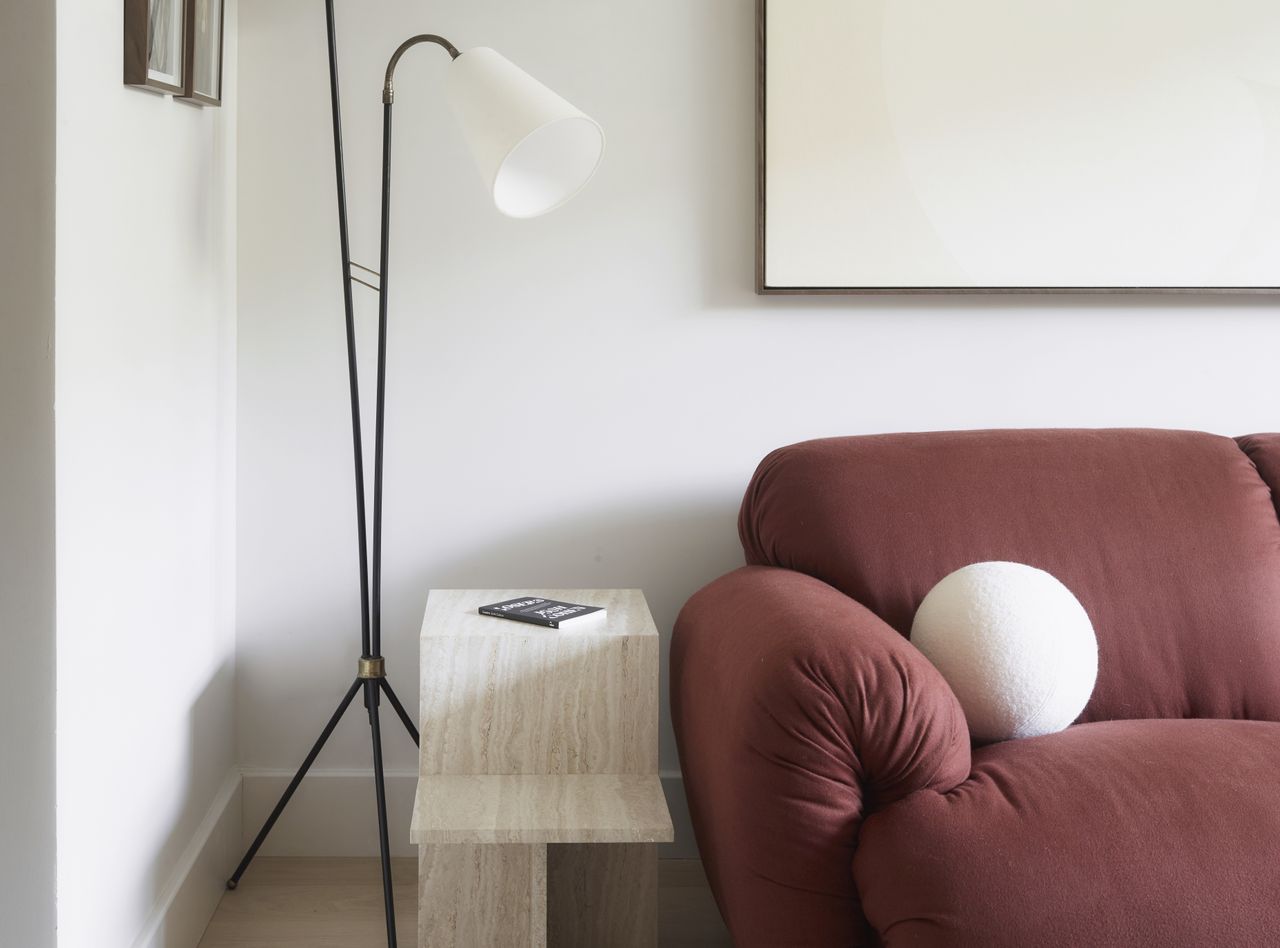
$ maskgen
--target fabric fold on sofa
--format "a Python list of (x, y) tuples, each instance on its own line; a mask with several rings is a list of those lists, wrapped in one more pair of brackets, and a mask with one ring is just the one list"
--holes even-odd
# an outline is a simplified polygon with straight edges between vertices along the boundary
[(1209, 720), (1146, 720), (1081, 724), (1055, 735), (997, 744), (975, 750), (971, 777), (948, 792), (923, 791), (867, 818), (852, 865), (864, 912), (886, 948), (1073, 948), (1077, 946), (1213, 946), (1217, 948), (1259, 948), (1280, 939), (1280, 723)]
[[(864, 813), (926, 788), (944, 790), (958, 785), (970, 773), (970, 740), (963, 713), (950, 688), (923, 655), (862, 606), (816, 579), (781, 569), (746, 567), (716, 581), (694, 596), (679, 616), (672, 654), (672, 702), (682, 766), (699, 845), (717, 898), (738, 945), (859, 945), (867, 942), (849, 866)], [(780, 915), (776, 906), (785, 900), (793, 911)]]

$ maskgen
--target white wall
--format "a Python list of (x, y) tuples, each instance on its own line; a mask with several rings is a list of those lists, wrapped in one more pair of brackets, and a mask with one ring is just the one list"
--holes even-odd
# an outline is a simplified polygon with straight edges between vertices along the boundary
[[(65, 948), (195, 943), (189, 904), (183, 920), (167, 912), (192, 866), (206, 870), (203, 842), (220, 824), (236, 787), (233, 694), (234, 256), (235, 38), (234, 5), (228, 23), (226, 108), (206, 111), (121, 84), (122, 16), (119, 0), (57, 0), (57, 375), (58, 841), (59, 945)], [(205, 906), (216, 896), (216, 879), (203, 888)]]
[(53, 6), (41, 0), (8, 0), (0, 6), (0, 89), (22, 91), (0, 97), (0, 271), (0, 481), (0, 646), (11, 669), (0, 691), (0, 915), (0, 945), (47, 948), (55, 944), (55, 675), (53, 330), (54, 326), (54, 99), (55, 27)]
[[(994, 426), (1151, 425), (1243, 432), (1280, 426), (1266, 354), (1280, 349), (1280, 313), (1271, 299), (945, 298), (759, 298), (753, 295), (755, 4), (742, 0), (586, 0), (433, 2), (394, 0), (371, 14), (343, 2), (338, 15), (356, 260), (376, 264), (381, 71), (392, 48), (412, 31), (439, 31), (461, 46), (492, 45), (598, 118), (610, 144), (600, 176), (568, 207), (535, 222), (506, 221), (489, 207), (441, 98), (445, 59), (436, 49), (414, 50), (398, 71), (388, 420), (385, 650), (393, 684), (416, 706), (416, 637), (427, 589), (452, 586), (643, 586), (664, 633), (694, 589), (742, 561), (733, 520), (754, 464), (771, 448), (810, 437), (883, 431)], [(341, 309), (321, 11), (313, 2), (274, 0), (241, 11), (238, 684), (241, 758), (268, 783), (296, 765), (354, 672), (358, 610)], [(370, 767), (363, 716), (350, 714), (318, 765), (337, 784)], [(280, 828), (288, 847), (346, 849), (332, 814)], [(414, 771), (413, 745), (388, 726), (389, 764), (400, 774)], [(367, 354), (374, 324), (373, 295), (358, 289)], [(348, 799), (319, 778), (304, 793), (314, 801)], [(662, 741), (663, 767), (678, 766), (669, 728)], [(372, 804), (362, 795), (355, 819), (372, 828)]]

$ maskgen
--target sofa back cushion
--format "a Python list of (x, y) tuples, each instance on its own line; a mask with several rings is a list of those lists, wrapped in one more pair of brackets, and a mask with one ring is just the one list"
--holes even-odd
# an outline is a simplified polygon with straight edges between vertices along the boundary
[(1280, 476), (1280, 435), (1253, 436), (1236, 441), (1203, 433), (1145, 430), (1004, 430), (867, 436), (812, 441), (777, 450), (760, 463), (743, 502), (739, 525), (748, 563), (789, 568), (819, 578), (857, 600), (906, 636), (921, 599), (943, 575), (975, 561), (1003, 560), (1025, 563), (1051, 572), (1077, 595), (1092, 619), (1100, 645), (1097, 686), (1080, 720), (1198, 717), (1280, 721), (1280, 524), (1268, 479)]

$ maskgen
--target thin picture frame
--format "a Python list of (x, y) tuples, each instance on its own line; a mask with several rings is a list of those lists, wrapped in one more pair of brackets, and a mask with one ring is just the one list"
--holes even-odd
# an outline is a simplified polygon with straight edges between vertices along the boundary
[(1133, 285), (1083, 286), (979, 286), (915, 285), (799, 286), (770, 284), (767, 270), (768, 198), (767, 156), (768, 152), (768, 0), (756, 0), (756, 212), (755, 293), (762, 296), (831, 295), (854, 296), (904, 295), (1163, 295), (1198, 296), (1280, 296), (1280, 285), (1228, 286), (1163, 286)]
[(167, 94), (183, 94), (186, 71), (186, 0), (124, 0), (123, 63), (123, 80), (126, 85)]
[(178, 98), (182, 101), (216, 107), (221, 105), (223, 78), (223, 61), (225, 18), (225, 0), (184, 0), (186, 29), (184, 89)]

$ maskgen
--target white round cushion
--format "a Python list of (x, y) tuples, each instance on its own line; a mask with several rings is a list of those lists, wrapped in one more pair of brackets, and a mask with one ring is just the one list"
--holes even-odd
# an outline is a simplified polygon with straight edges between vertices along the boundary
[(1031, 566), (1007, 562), (982, 562), (961, 568), (942, 579), (925, 597), (915, 615), (910, 640), (946, 678), (964, 711), (973, 740), (983, 743), (1048, 734), (1067, 728), (1083, 710), (1092, 693), (1097, 673), (1097, 640), (1090, 621), (1078, 599), (1055, 577)]

